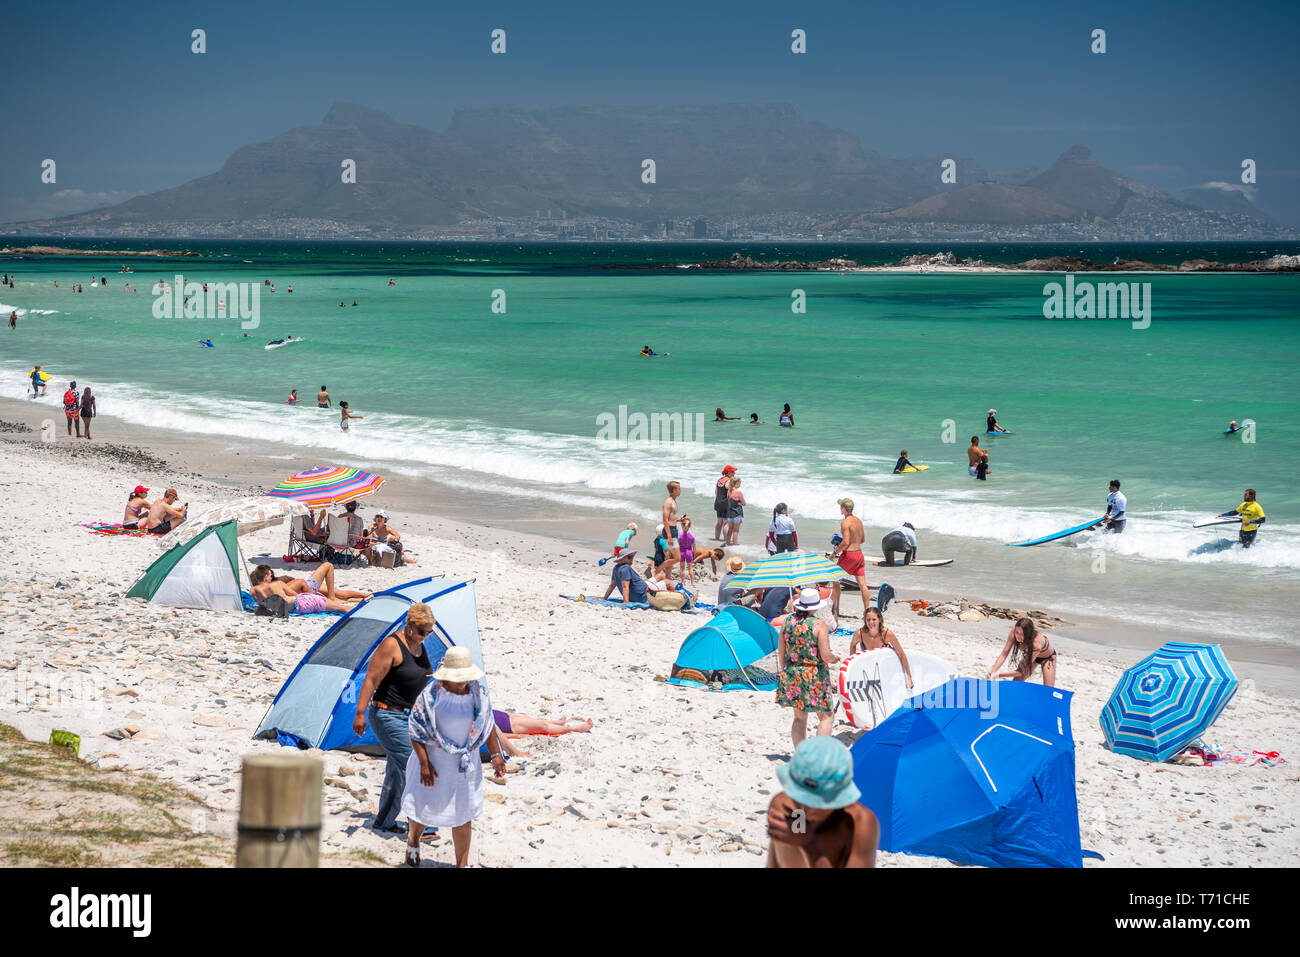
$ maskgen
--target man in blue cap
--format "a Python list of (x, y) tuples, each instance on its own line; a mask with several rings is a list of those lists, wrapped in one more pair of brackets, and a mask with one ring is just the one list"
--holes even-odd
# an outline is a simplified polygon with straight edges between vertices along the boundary
[(880, 832), (878, 819), (872, 811), (859, 802), (861, 795), (853, 780), (853, 765), (850, 750), (834, 737), (819, 735), (804, 740), (796, 748), (790, 762), (775, 771), (784, 790), (773, 797), (768, 810), (768, 831), (771, 842), (766, 866), (776, 868), (831, 868), (874, 867)]

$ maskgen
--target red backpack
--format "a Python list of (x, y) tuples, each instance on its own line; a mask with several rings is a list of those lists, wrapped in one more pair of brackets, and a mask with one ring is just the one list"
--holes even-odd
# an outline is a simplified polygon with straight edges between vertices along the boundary
[(65, 392), (63, 399), (63, 404), (66, 411), (73, 411), (79, 409), (79, 397), (76, 391), (70, 389)]

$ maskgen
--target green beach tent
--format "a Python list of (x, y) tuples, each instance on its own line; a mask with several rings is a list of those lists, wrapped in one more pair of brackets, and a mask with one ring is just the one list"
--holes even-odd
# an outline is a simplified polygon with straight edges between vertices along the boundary
[(155, 603), (171, 606), (242, 612), (237, 535), (237, 523), (233, 520), (209, 527), (189, 541), (171, 548), (153, 563), (127, 593), (127, 597), (139, 597)]

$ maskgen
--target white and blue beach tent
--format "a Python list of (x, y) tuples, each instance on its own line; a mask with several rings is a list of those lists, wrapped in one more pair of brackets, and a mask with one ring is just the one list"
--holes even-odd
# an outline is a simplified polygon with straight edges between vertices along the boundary
[(277, 694), (254, 737), (278, 740), (281, 744), (303, 748), (312, 747), (382, 753), (382, 749), (369, 727), (360, 739), (352, 730), (358, 696), (372, 655), (381, 641), (404, 627), (407, 611), (416, 602), (429, 604), (437, 624), (424, 643), (434, 670), (452, 645), (468, 648), (477, 667), (483, 668), (474, 582), (441, 577), (419, 579), (378, 593), (330, 626), (310, 649)]

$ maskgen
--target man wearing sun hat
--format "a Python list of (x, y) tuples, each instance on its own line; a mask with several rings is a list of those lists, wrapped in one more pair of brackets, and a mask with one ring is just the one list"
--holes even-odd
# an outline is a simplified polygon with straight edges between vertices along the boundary
[(602, 598), (607, 600), (616, 589), (621, 591), (621, 602), (626, 603), (647, 603), (648, 599), (646, 583), (632, 566), (632, 560), (638, 552), (633, 549), (624, 549), (614, 561), (610, 584)]
[(766, 866), (774, 868), (843, 868), (874, 867), (880, 832), (877, 816), (858, 801), (862, 795), (853, 780), (853, 764), (850, 750), (834, 737), (819, 735), (803, 741), (797, 746), (789, 763), (776, 770), (783, 791), (772, 798), (768, 811), (769, 852)]

